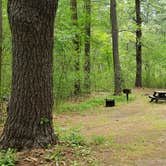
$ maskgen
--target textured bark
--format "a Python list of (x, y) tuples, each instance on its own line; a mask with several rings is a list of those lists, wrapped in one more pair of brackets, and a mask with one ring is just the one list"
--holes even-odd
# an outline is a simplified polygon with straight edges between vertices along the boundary
[[(2, 74), (2, 0), (0, 0), (0, 98), (1, 96), (1, 88)], [(1, 110), (1, 106), (0, 108)]]
[[(74, 90), (74, 94), (77, 95), (79, 95), (81, 93), (80, 78), (80, 73), (79, 75), (80, 71), (80, 38), (78, 33), (77, 31), (73, 39), (74, 51), (75, 64), (74, 65), (76, 75), (75, 76)], [(72, 15), (71, 17), (72, 23), (74, 27), (74, 28), (78, 28), (78, 16), (77, 12), (78, 14), (77, 9), (77, 0), (70, 0), (71, 7), (71, 11)]]
[(110, 15), (112, 26), (112, 41), (113, 55), (114, 71), (114, 83), (115, 85), (114, 94), (117, 95), (121, 94), (122, 89), (121, 86), (121, 70), (119, 56), (118, 39), (118, 25), (117, 21), (116, 6), (116, 0), (110, 0)]
[(91, 82), (90, 81), (91, 64), (90, 51), (91, 45), (90, 41), (91, 35), (91, 0), (85, 0), (85, 14), (86, 12), (85, 21), (85, 54), (84, 71), (84, 85), (86, 93), (90, 93)]
[(140, 4), (141, 4), (140, 0), (135, 0), (136, 17), (137, 28), (136, 33), (136, 77), (135, 86), (138, 87), (142, 87), (142, 46), (141, 39), (142, 35), (141, 26), (142, 22), (141, 17), (141, 9)]
[(43, 147), (48, 145), (56, 143), (56, 137), (54, 134), (52, 118), (53, 94), (53, 42), (54, 20), (55, 13), (58, 1), (56, 0), (18, 0), (20, 1), (12, 0), (8, 0), (8, 12), (9, 20), (12, 36), (12, 53), (13, 57), (12, 74), (12, 90), (7, 119), (0, 141), (2, 148), (14, 148), (18, 149), (35, 148)]

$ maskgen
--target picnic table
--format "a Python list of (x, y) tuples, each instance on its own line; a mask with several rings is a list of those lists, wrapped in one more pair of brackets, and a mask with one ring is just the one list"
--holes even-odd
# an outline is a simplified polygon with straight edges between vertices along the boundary
[(153, 95), (150, 95), (149, 98), (151, 99), (150, 102), (156, 101), (157, 102), (160, 100), (165, 100), (166, 102), (166, 91), (154, 91)]

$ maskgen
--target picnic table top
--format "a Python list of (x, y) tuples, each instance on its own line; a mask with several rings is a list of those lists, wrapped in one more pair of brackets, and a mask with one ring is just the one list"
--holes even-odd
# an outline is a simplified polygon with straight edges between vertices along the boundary
[(154, 91), (155, 93), (166, 94), (166, 91), (161, 91), (158, 90)]

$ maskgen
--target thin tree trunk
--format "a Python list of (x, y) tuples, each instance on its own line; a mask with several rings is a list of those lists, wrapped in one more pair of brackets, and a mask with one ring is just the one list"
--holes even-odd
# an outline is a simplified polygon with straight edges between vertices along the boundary
[(141, 26), (142, 22), (141, 17), (141, 9), (140, 4), (141, 4), (140, 0), (135, 0), (136, 17), (137, 28), (136, 33), (136, 77), (135, 86), (138, 87), (142, 87), (142, 46), (141, 39), (142, 35)]
[(90, 51), (91, 45), (90, 41), (91, 35), (91, 0), (85, 0), (85, 14), (86, 12), (85, 21), (85, 54), (84, 71), (84, 83), (85, 91), (86, 93), (90, 93), (91, 84), (90, 80), (91, 64)]
[[(75, 54), (74, 58), (75, 62), (74, 66), (76, 75), (75, 76), (74, 90), (74, 94), (77, 95), (79, 95), (81, 93), (80, 78), (80, 41), (78, 32), (76, 32), (74, 39), (73, 37), (74, 51), (74, 56)], [(71, 5), (71, 9), (72, 15), (71, 17), (72, 23), (75, 29), (76, 28), (77, 30), (78, 26), (78, 19), (77, 4), (77, 0), (70, 0)]]
[(12, 53), (13, 57), (12, 74), (12, 89), (8, 115), (7, 114), (7, 119), (0, 141), (1, 146), (4, 148), (9, 148), (24, 149), (44, 147), (50, 144), (56, 143), (56, 137), (54, 133), (52, 120), (53, 92), (53, 45), (54, 19), (58, 1), (56, 0), (20, 0), (22, 1), (8, 0), (8, 12), (9, 20), (12, 36)]
[(114, 82), (115, 86), (114, 93), (116, 95), (120, 95), (122, 90), (121, 87), (121, 70), (119, 56), (118, 39), (118, 26), (116, 10), (116, 0), (110, 0), (110, 15), (112, 26), (112, 41), (113, 55), (114, 71)]

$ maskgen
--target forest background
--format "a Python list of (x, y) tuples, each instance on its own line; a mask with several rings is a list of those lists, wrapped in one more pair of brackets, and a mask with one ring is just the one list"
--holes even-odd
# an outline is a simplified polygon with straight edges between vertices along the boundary
[[(81, 83), (81, 94), (85, 94), (84, 83), (84, 62), (85, 58), (84, 54), (84, 50), (85, 30), (84, 32), (85, 20), (84, 3), (82, 0), (78, 0), (77, 4), (78, 6), (78, 26), (72, 25), (70, 1), (64, 0), (60, 0), (55, 24), (54, 53), (54, 96), (56, 103), (70, 98), (74, 96), (74, 82), (77, 76), (79, 75)], [(142, 73), (143, 87), (154, 88), (166, 88), (166, 52), (165, 54), (166, 46), (166, 2), (163, 0), (141, 0), (142, 26), (142, 61), (143, 59)], [(91, 91), (108, 91), (112, 92), (114, 88), (114, 74), (113, 65), (111, 31), (110, 17), (109, 0), (104, 0), (100, 1), (91, 1), (91, 50), (90, 54), (91, 58), (91, 74), (90, 72)], [(136, 64), (136, 57), (135, 44), (136, 40), (135, 33), (137, 27), (135, 19), (135, 2), (130, 0), (117, 0), (117, 11), (119, 31), (119, 50), (122, 80), (122, 88), (131, 88), (135, 86)], [(8, 21), (6, 8), (7, 2), (3, 0), (3, 50), (2, 63), (1, 96), (2, 97), (10, 93), (11, 88), (11, 69), (12, 65), (11, 50), (11, 36)], [(80, 66), (80, 71), (76, 74), (74, 66), (75, 60), (75, 47), (73, 43), (73, 39), (77, 31), (80, 37), (80, 54), (79, 58)]]

